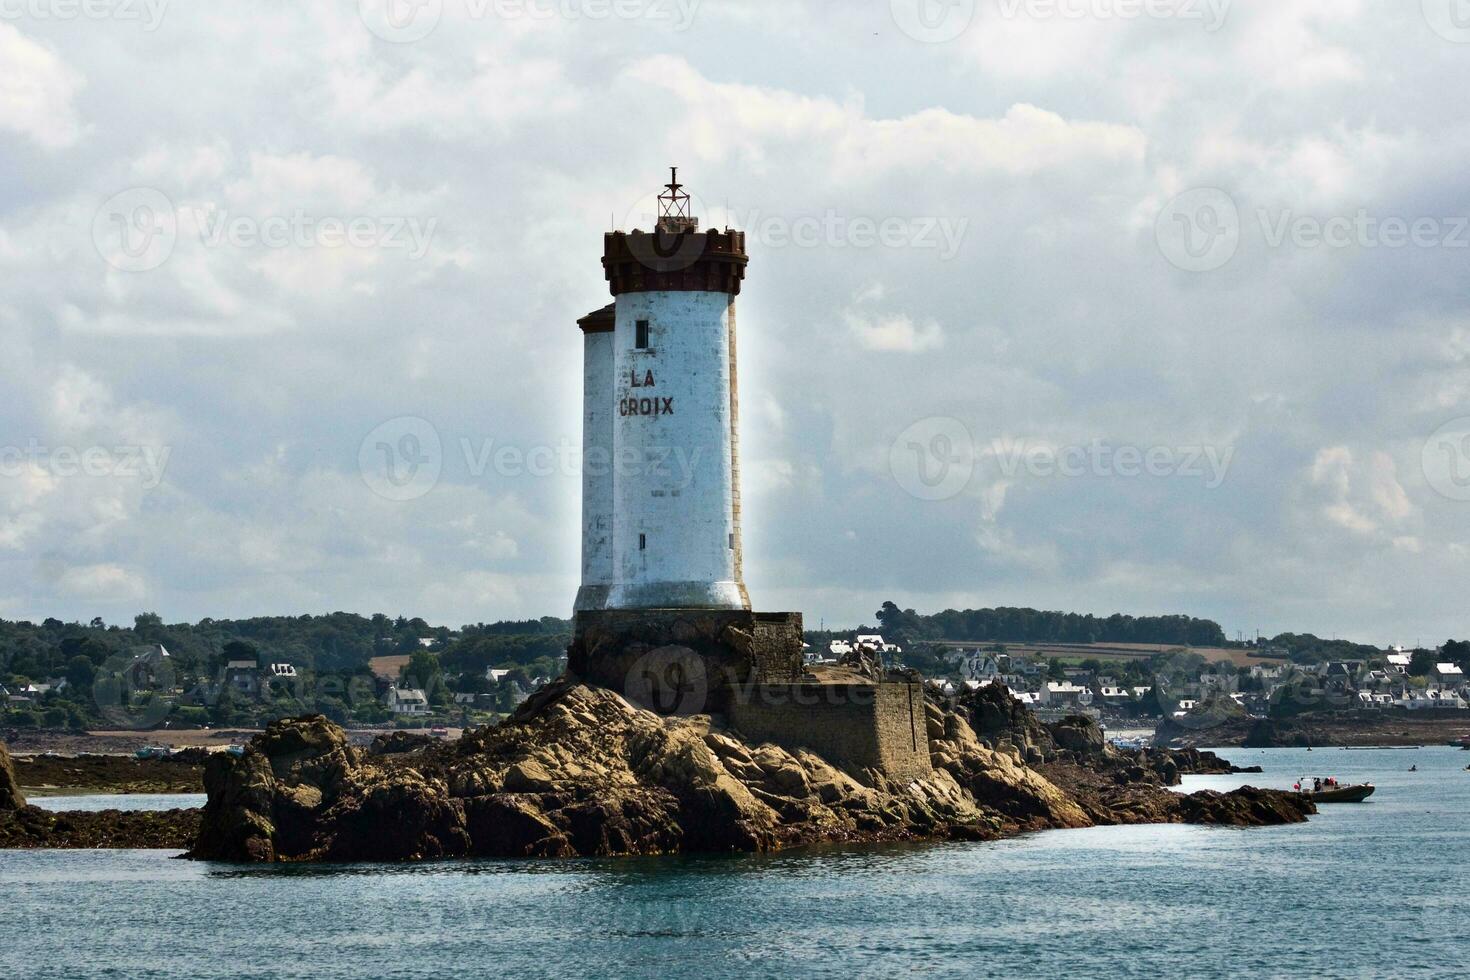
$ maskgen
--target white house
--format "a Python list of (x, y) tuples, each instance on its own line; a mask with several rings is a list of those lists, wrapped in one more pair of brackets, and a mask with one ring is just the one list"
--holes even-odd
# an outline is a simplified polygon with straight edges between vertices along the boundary
[(1444, 684), (1458, 685), (1463, 683), (1465, 679), (1464, 671), (1457, 665), (1453, 663), (1438, 663), (1435, 667), (1433, 676), (1439, 683)]
[(1002, 673), (999, 663), (992, 657), (979, 654), (974, 654), (965, 659), (960, 666), (960, 674), (965, 678), (978, 681), (989, 681), (1000, 677)]
[(385, 704), (389, 711), (395, 715), (402, 716), (410, 716), (427, 715), (429, 711), (428, 699), (424, 691), (417, 689), (391, 687), (385, 698)]
[(1091, 690), (1087, 687), (1076, 685), (1069, 681), (1061, 682), (1046, 682), (1039, 691), (1039, 703), (1047, 707), (1084, 706), (1091, 705), (1093, 698)]
[(498, 684), (510, 673), (510, 669), (505, 669), (487, 668), (485, 672), (485, 679), (491, 683)]

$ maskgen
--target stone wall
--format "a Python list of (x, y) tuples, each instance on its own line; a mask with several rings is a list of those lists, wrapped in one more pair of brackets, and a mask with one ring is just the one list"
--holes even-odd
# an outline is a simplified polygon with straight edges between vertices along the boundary
[(768, 684), (743, 691), (728, 704), (726, 715), (732, 727), (749, 742), (769, 741), (788, 749), (807, 748), (832, 763), (853, 770), (878, 769), (894, 780), (907, 781), (928, 775), (931, 769), (921, 684), (907, 681), (885, 681), (881, 683), (824, 684), (820, 683)]
[(586, 610), (576, 614), (573, 641), (569, 650), (569, 670), (583, 681), (616, 690), (637, 702), (666, 714), (690, 714), (722, 710), (732, 689), (762, 683), (796, 681), (802, 676), (802, 618), (800, 613), (755, 613), (744, 610), (694, 609)]

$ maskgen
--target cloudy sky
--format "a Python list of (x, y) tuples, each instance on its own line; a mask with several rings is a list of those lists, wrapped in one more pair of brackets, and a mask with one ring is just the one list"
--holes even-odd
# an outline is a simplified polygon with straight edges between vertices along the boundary
[(1306, 630), (1386, 643), (1470, 635), (1470, 219), (1470, 4), (1462, 0), (884, 0), (864, 4), (785, 0), (225, 0), (0, 0), (0, 616), (127, 619), (143, 608), (176, 619), (338, 610), (416, 614), (447, 624), (568, 612), (577, 581), (581, 340), (573, 320), (608, 301), (599, 263), (602, 231), (637, 224), (670, 164), (679, 164), (705, 222), (745, 227), (752, 260), (740, 311), (747, 582), (760, 608), (804, 610), (812, 624), (857, 624), (888, 598), (922, 609), (1013, 604), (1094, 612), (1191, 613), (1242, 631)]

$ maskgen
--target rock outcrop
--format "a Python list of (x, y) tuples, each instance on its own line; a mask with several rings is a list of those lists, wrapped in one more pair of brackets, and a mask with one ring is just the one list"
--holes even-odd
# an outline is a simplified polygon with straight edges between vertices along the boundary
[(203, 791), (202, 772), (208, 754), (202, 750), (193, 749), (159, 758), (138, 759), (130, 755), (107, 755), (93, 754), (70, 756), (46, 753), (15, 760), (16, 780), (26, 787), (87, 792), (132, 793), (197, 793)]
[(199, 823), (198, 814), (190, 811), (172, 811), (141, 813), (122, 813), (117, 811), (53, 813), (27, 804), (16, 779), (14, 764), (4, 743), (0, 743), (0, 848), (184, 848), (197, 834)]
[(115, 810), (51, 812), (34, 806), (27, 806), (16, 811), (0, 812), (0, 849), (165, 849), (180, 851), (188, 847), (197, 837), (200, 825), (199, 810), (183, 810), (124, 812)]
[[(248, 745), (243, 756), (215, 756), (204, 773), (209, 798), (192, 858), (248, 862), (402, 860), (461, 856), (550, 857), (666, 854), (676, 852), (764, 851), (816, 842), (994, 838), (1018, 832), (1123, 821), (1095, 794), (1081, 799), (1030, 765), (1013, 739), (991, 744), (975, 732), (962, 712), (925, 705), (933, 773), (901, 784), (874, 770), (847, 771), (808, 751), (745, 743), (710, 716), (666, 717), (636, 707), (613, 691), (562, 680), (539, 690), (508, 722), (406, 754), (374, 754), (351, 747), (341, 730), (320, 716), (277, 722)], [(1161, 819), (1212, 822), (1303, 818), (1281, 794), (1192, 802), (1155, 785), (1151, 813)], [(1077, 731), (1077, 744), (1091, 746), (1092, 735)], [(1058, 758), (1075, 759), (1074, 751), (1052, 749)]]
[(437, 742), (432, 736), (426, 734), (399, 730), (376, 736), (369, 745), (368, 752), (373, 755), (389, 755), (416, 752)]
[(12, 760), (4, 743), (0, 741), (0, 812), (16, 811), (26, 806), (26, 801), (17, 781)]

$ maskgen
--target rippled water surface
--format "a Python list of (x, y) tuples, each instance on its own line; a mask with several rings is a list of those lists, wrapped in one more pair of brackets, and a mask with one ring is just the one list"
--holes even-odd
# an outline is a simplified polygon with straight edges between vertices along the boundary
[(1230, 750), (1234, 762), (1265, 766), (1262, 777), (1200, 777), (1191, 785), (1224, 788), (1246, 781), (1284, 787), (1303, 774), (1372, 780), (1381, 787), (1370, 803), (1327, 808), (1308, 825), (1254, 830), (1170, 826), (1055, 832), (997, 843), (787, 853), (778, 856), (553, 862), (457, 862), (415, 866), (242, 868), (177, 861), (165, 852), (0, 852), (0, 977), (258, 977), (689, 976), (896, 976), (910, 972), (944, 976), (1464, 976), (1470, 948), (1470, 753), (1439, 748), (1408, 751)]
[(56, 811), (97, 811), (113, 809), (123, 811), (153, 811), (175, 809), (193, 809), (202, 807), (206, 799), (205, 793), (195, 794), (102, 794), (71, 796), (30, 796), (27, 802), (41, 808)]

